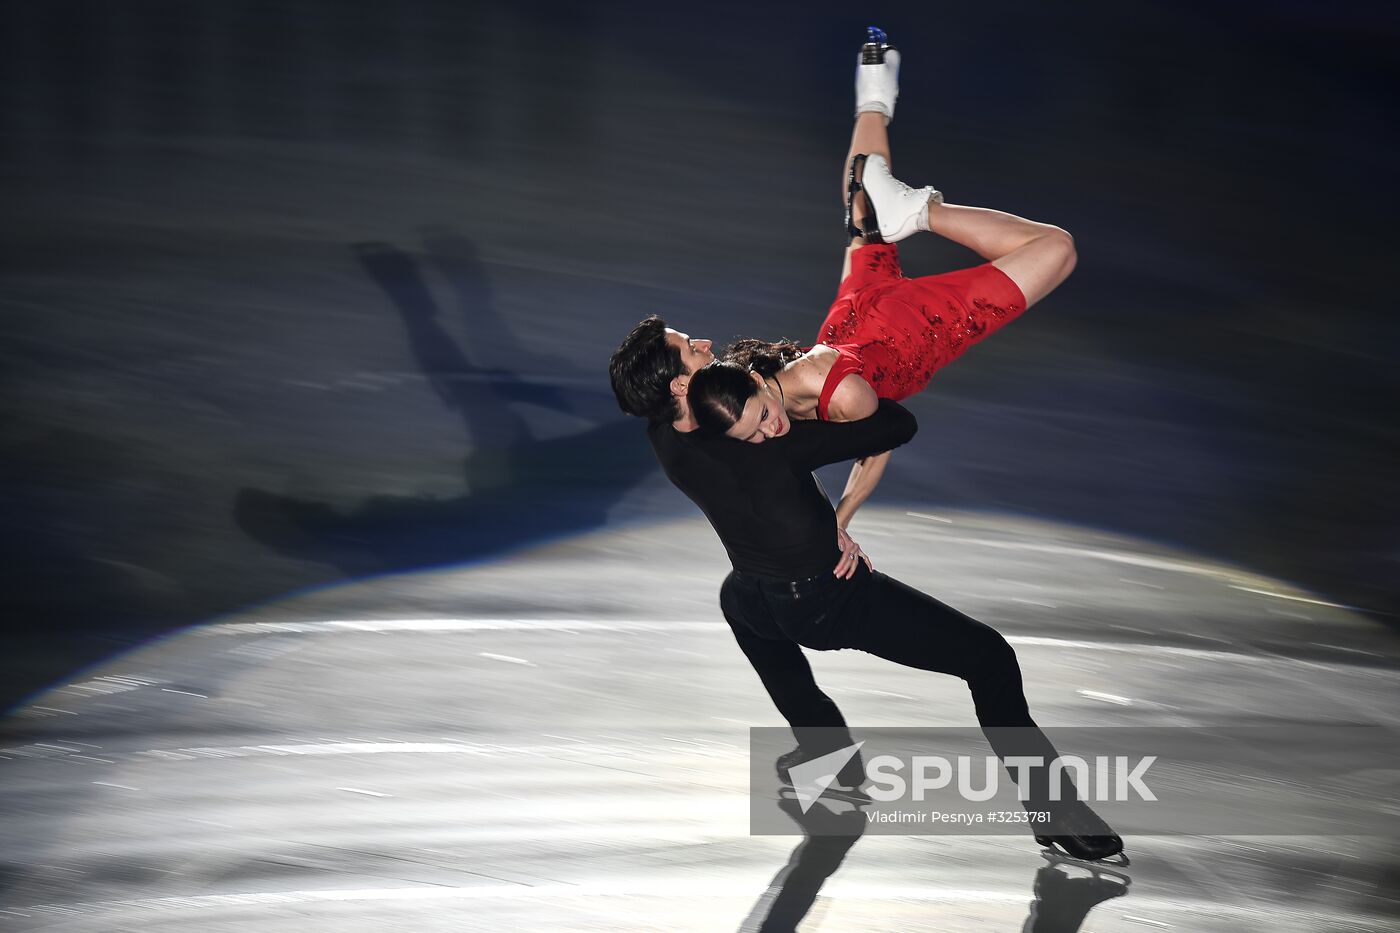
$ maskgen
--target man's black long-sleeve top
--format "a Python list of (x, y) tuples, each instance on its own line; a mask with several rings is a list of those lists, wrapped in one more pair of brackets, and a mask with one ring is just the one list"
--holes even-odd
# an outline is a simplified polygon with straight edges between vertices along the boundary
[(786, 580), (803, 579), (831, 571), (839, 557), (834, 510), (811, 473), (822, 465), (878, 454), (908, 442), (918, 429), (914, 416), (896, 402), (881, 400), (875, 415), (858, 421), (838, 422), (815, 420), (793, 421), (788, 434), (756, 444), (693, 432), (678, 432), (668, 423), (653, 423), (648, 430), (649, 440), (669, 480), (701, 508), (721, 539), (735, 569)]

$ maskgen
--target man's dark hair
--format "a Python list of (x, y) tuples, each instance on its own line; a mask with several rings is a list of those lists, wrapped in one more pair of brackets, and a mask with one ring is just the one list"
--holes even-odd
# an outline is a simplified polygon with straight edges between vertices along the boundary
[(729, 360), (717, 360), (696, 371), (691, 378), (687, 392), (691, 412), (702, 432), (719, 434), (728, 431), (739, 419), (748, 400), (757, 393), (757, 386), (746, 367)]
[(654, 422), (670, 422), (679, 417), (680, 409), (671, 391), (671, 381), (685, 372), (679, 349), (666, 341), (667, 323), (656, 315), (651, 315), (639, 323), (612, 354), (608, 365), (611, 384), (621, 410), (630, 415), (646, 418)]

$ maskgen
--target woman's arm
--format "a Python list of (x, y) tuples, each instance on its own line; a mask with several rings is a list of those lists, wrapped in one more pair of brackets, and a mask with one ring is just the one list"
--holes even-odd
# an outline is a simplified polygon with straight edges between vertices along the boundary
[(856, 511), (879, 483), (890, 457), (890, 452), (886, 452), (855, 460), (840, 501), (835, 510), (838, 529), (846, 529)]
[[(837, 525), (841, 529), (846, 529), (856, 511), (878, 485), (889, 459), (889, 451), (855, 460), (836, 512)], [(835, 421), (851, 421), (869, 417), (877, 409), (879, 400), (873, 388), (860, 375), (852, 373), (844, 378), (833, 393), (828, 409), (829, 419)]]
[(879, 399), (874, 390), (859, 373), (849, 373), (843, 377), (832, 394), (827, 410), (828, 420), (841, 422), (862, 420), (874, 414), (878, 407)]

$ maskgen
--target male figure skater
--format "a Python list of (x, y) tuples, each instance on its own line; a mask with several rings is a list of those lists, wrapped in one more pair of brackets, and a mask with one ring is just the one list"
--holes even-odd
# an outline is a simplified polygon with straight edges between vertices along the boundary
[[(979, 724), (987, 727), (1024, 727), (1015, 733), (1040, 735), (1028, 710), (1015, 651), (997, 631), (860, 562), (859, 548), (838, 554), (835, 511), (810, 471), (822, 465), (882, 453), (907, 442), (917, 430), (914, 417), (898, 403), (882, 399), (874, 416), (854, 422), (795, 421), (787, 433), (756, 445), (698, 431), (685, 398), (691, 379), (713, 359), (707, 341), (690, 339), (654, 315), (639, 323), (613, 354), (608, 369), (622, 411), (648, 419), (647, 436), (668, 478), (701, 508), (722, 540), (734, 568), (720, 588), (723, 615), (778, 709), (793, 728), (803, 760), (831, 751), (829, 742), (812, 748), (813, 729), (845, 729), (846, 723), (835, 703), (817, 686), (801, 646), (817, 650), (857, 648), (902, 664), (961, 677), (971, 688)], [(1057, 809), (1054, 835), (1036, 836), (1043, 845), (1057, 844), (1075, 858), (1100, 859), (1121, 853), (1122, 841), (1085, 805), (1076, 801)], [(1047, 764), (1056, 754), (1043, 735), (1036, 742), (1009, 747), (992, 737), (998, 756), (1039, 755)], [(1047, 809), (1044, 780), (1033, 780), (1030, 808)], [(837, 777), (850, 785), (862, 782), (857, 759)]]

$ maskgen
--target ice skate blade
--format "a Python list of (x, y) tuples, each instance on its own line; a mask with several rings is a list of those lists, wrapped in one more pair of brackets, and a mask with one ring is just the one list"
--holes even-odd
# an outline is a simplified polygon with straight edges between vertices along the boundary
[[(852, 158), (848, 175), (846, 218), (848, 245), (856, 238), (864, 239), (867, 245), (884, 243), (880, 230), (875, 208), (873, 201), (865, 191), (863, 184), (864, 167), (868, 156), (864, 154), (857, 154)], [(865, 193), (866, 216), (861, 227), (856, 226), (854, 219), (855, 198), (861, 193)], [(857, 178), (858, 169), (862, 178)]]
[(1052, 837), (1042, 836), (1036, 836), (1035, 841), (1047, 851), (1041, 854), (1052, 855), (1065, 861), (1070, 861), (1085, 865), (1114, 866), (1125, 867), (1131, 864), (1125, 851), (1121, 849), (1116, 853), (1098, 859), (1082, 858), (1072, 854), (1061, 844)]
[[(861, 789), (847, 790), (836, 788), (827, 788), (820, 793), (818, 800), (828, 798), (853, 804), (857, 806), (864, 806), (873, 803), (872, 798)], [(788, 783), (779, 789), (779, 798), (787, 800), (800, 800), (799, 793)]]
[(1105, 876), (1122, 882), (1125, 888), (1132, 884), (1132, 877), (1117, 869), (1129, 865), (1126, 855), (1120, 852), (1115, 858), (1122, 858), (1121, 862), (1106, 863), (1101, 860), (1086, 860), (1067, 855), (1054, 849), (1045, 849), (1039, 854), (1053, 865), (1065, 865), (1083, 868), (1091, 872), (1095, 878)]
[(862, 46), (861, 63), (865, 65), (883, 64), (885, 60), (885, 53), (896, 48), (888, 42), (888, 36), (883, 30), (876, 26), (868, 26), (867, 31), (867, 42)]

